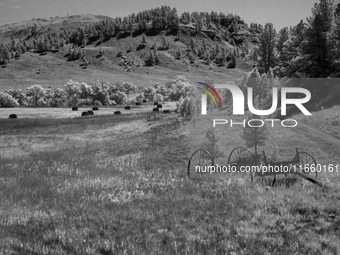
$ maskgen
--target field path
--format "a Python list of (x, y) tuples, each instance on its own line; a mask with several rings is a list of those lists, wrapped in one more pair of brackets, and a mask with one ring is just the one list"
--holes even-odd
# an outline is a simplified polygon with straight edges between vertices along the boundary
[(303, 134), (307, 134), (306, 133), (312, 136), (313, 136), (314, 140), (322, 140), (337, 146), (340, 147), (340, 137), (337, 136), (327, 132), (311, 126), (303, 124), (298, 124), (298, 126), (293, 129), (293, 130)]

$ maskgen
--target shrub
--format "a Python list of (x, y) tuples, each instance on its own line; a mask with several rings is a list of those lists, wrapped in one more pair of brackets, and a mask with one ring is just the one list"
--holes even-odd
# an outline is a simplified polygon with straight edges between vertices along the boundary
[(46, 95), (46, 90), (40, 85), (33, 85), (27, 88), (27, 93), (26, 93), (29, 98), (30, 96), (29, 104), (33, 106), (35, 106), (39, 105), (38, 103), (38, 101), (40, 104), (41, 105), (43, 105), (43, 103), (42, 101), (39, 102), (39, 101), (40, 99), (44, 99), (44, 98)]
[(19, 106), (19, 103), (10, 95), (4, 92), (0, 92), (0, 106), (3, 107), (14, 107)]
[(40, 98), (37, 102), (37, 106), (44, 107), (48, 106), (47, 105), (47, 103), (44, 99)]
[(87, 106), (92, 105), (92, 100), (88, 98), (86, 99), (79, 99), (78, 103), (77, 101), (77, 106)]
[(102, 105), (101, 101), (97, 100), (95, 101), (94, 102), (94, 106), (102, 106)]
[(154, 97), (154, 101), (157, 102), (163, 101), (163, 96), (160, 94), (155, 94)]
[(127, 95), (123, 92), (118, 91), (117, 93), (114, 93), (110, 95), (110, 100), (112, 100), (116, 102), (118, 104), (125, 104), (123, 103), (127, 102)]

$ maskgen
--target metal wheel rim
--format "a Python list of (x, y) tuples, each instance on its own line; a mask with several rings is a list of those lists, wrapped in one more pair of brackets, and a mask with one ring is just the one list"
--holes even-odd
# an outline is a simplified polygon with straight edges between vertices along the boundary
[(243, 147), (237, 147), (239, 148), (235, 148), (230, 154), (228, 160), (228, 164), (233, 165), (239, 167), (237, 166), (245, 165), (249, 165), (253, 164), (254, 157), (252, 153), (247, 149)]
[(306, 152), (299, 152), (299, 157), (300, 163), (299, 161), (300, 166), (304, 167), (306, 165), (310, 168), (311, 165), (314, 164), (315, 172), (307, 171), (309, 172), (307, 172), (302, 169), (302, 172), (312, 176), (316, 176), (313, 178), (317, 179), (318, 173), (316, 168), (317, 168), (316, 160), (314, 158), (310, 153)]
[(188, 177), (190, 177), (190, 173), (191, 171), (195, 171), (195, 167), (198, 166), (211, 166), (215, 165), (213, 163), (212, 157), (208, 151), (204, 149), (199, 149), (195, 151), (190, 158), (189, 162), (188, 163)]

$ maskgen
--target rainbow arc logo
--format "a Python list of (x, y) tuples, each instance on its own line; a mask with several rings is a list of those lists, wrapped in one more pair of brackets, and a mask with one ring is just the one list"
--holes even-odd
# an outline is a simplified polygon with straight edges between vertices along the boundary
[[(199, 82), (196, 82), (199, 84), (205, 86), (211, 90), (217, 97), (218, 98), (221, 105), (222, 107), (222, 102), (220, 97), (216, 90), (211, 86), (207, 84)], [(216, 101), (213, 95), (206, 89), (199, 87), (197, 87), (197, 88), (202, 90), (206, 92), (213, 100), (215, 104), (216, 107), (217, 105)]]

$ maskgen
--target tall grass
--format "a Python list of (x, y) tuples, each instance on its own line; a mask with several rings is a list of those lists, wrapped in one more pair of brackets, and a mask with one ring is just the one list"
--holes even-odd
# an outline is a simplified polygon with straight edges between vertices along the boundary
[[(340, 209), (339, 195), (334, 192), (325, 193), (315, 186), (307, 185), (303, 187), (297, 185), (287, 189), (283, 187), (268, 189), (251, 183), (246, 176), (231, 179), (203, 180), (196, 181), (187, 179), (185, 171), (189, 149), (187, 139), (179, 130), (165, 134), (155, 141), (148, 141), (138, 155), (125, 148), (113, 150), (109, 142), (97, 147), (89, 143), (82, 147), (64, 147), (54, 151), (32, 153), (29, 157), (17, 158), (0, 158), (0, 253), (7, 254), (335, 254), (339, 253)], [(126, 141), (126, 147), (133, 146), (137, 137), (132, 137)], [(102, 152), (112, 150), (112, 154)]]

